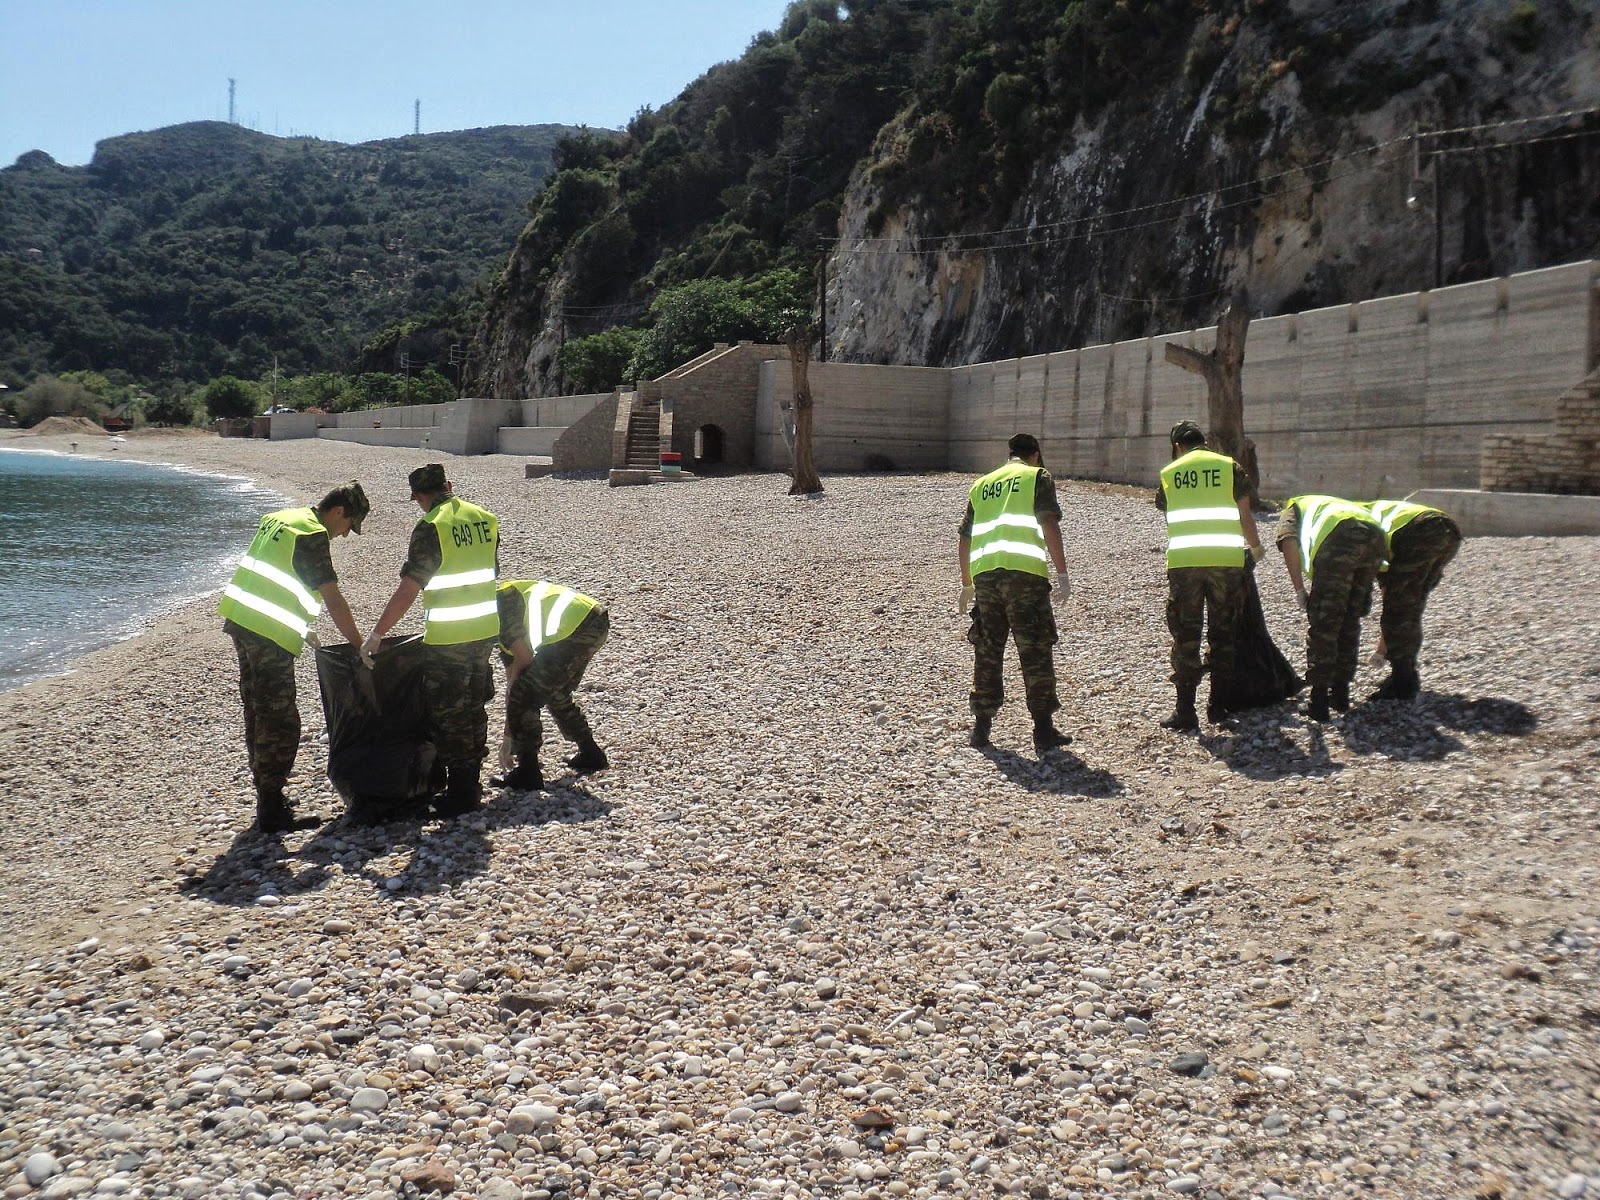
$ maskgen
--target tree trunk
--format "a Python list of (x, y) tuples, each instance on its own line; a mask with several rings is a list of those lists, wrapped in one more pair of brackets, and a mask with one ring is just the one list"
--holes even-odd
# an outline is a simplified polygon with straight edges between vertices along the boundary
[(823, 488), (815, 466), (813, 448), (813, 403), (808, 379), (810, 340), (807, 330), (797, 325), (789, 330), (785, 341), (789, 349), (793, 384), (793, 402), (795, 427), (793, 480), (789, 495), (806, 495), (822, 492)]
[(1252, 495), (1259, 489), (1259, 470), (1254, 444), (1244, 433), (1242, 384), (1242, 367), (1250, 315), (1247, 293), (1242, 288), (1234, 296), (1218, 323), (1216, 343), (1212, 352), (1202, 352), (1170, 342), (1165, 348), (1165, 360), (1203, 377), (1208, 389), (1208, 447), (1236, 459), (1245, 469), (1250, 479)]

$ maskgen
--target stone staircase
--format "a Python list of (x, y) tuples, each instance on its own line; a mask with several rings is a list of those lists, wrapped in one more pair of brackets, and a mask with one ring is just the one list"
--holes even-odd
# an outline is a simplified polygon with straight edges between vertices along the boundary
[(635, 403), (629, 415), (624, 466), (630, 470), (643, 470), (658, 472), (660, 463), (660, 433), (661, 407), (659, 398), (645, 401), (638, 400), (636, 395)]

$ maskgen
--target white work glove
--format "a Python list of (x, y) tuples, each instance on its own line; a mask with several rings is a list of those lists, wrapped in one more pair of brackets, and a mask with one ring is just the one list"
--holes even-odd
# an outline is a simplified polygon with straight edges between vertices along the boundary
[(1303, 589), (1297, 589), (1296, 594), (1297, 602), (1302, 611), (1308, 611), (1308, 597), (1307, 592)]
[(975, 587), (971, 584), (962, 586), (958, 603), (958, 614), (963, 615), (969, 614), (975, 603)]
[(1249, 552), (1254, 562), (1259, 563), (1264, 557), (1266, 552), (1264, 546), (1257, 544), (1249, 547)]
[(381, 647), (381, 638), (375, 634), (371, 634), (363, 643), (359, 651), (359, 656), (363, 665), (369, 669), (374, 668), (374, 656)]
[(511, 736), (508, 731), (503, 736), (499, 746), (498, 755), (498, 765), (502, 771), (510, 771), (515, 764), (515, 754)]
[(315, 630), (308, 630), (305, 636), (305, 643), (315, 650), (321, 648), (321, 642)]

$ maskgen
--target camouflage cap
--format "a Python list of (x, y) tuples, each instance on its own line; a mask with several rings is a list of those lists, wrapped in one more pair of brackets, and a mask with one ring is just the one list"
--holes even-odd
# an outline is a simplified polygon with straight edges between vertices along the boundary
[(1181, 444), (1196, 438), (1204, 440), (1205, 434), (1199, 424), (1192, 420), (1184, 419), (1174, 424), (1171, 429), (1169, 437), (1172, 443)]
[(346, 485), (350, 501), (347, 511), (353, 532), (361, 534), (361, 526), (364, 519), (370, 512), (370, 503), (359, 481), (353, 479)]
[(408, 480), (412, 494), (441, 492), (447, 488), (447, 482), (444, 466), (438, 463), (431, 463), (413, 470), (408, 476)]

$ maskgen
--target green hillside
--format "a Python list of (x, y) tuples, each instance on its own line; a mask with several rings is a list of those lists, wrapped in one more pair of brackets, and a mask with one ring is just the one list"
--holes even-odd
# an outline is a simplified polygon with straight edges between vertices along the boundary
[[(0, 172), (0, 377), (15, 385), (45, 371), (118, 370), (150, 383), (200, 381), (227, 373), (255, 378), (277, 361), (289, 372), (358, 366), (362, 347), (394, 323), (459, 320), (462, 339), (471, 331), (470, 300), (477, 282), (500, 264), (527, 218), (527, 204), (550, 171), (553, 145), (572, 130), (559, 126), (509, 126), (407, 137), (356, 145), (274, 137), (220, 122), (199, 122), (105, 140), (87, 167), (63, 167), (36, 150)], [(384, 370), (395, 370), (392, 352), (374, 353)]]

